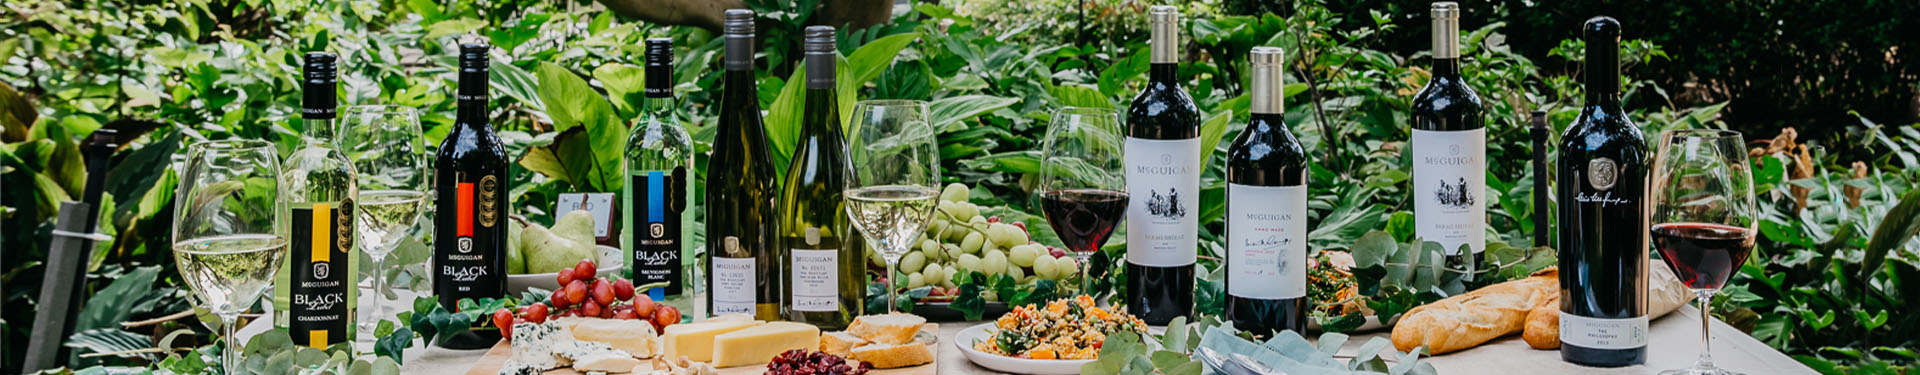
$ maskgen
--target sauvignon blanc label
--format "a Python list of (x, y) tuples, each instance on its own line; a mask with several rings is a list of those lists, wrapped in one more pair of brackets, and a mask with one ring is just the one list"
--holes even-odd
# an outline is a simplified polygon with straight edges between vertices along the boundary
[(1412, 163), (1412, 198), (1414, 202), (1415, 234), (1426, 241), (1440, 242), (1448, 255), (1458, 255), (1461, 245), (1469, 246), (1473, 254), (1483, 251), (1485, 243), (1485, 132), (1485, 128), (1462, 131), (1433, 131), (1412, 129), (1411, 147)]
[(290, 266), (290, 287), (291, 301), (288, 318), (289, 335), (296, 344), (322, 349), (347, 340), (347, 331), (352, 322), (352, 312), (348, 307), (349, 292), (355, 285), (354, 270), (349, 267), (352, 251), (354, 230), (352, 202), (336, 204), (315, 202), (311, 207), (292, 209), (292, 242)]
[(681, 295), (683, 286), (681, 260), (683, 245), (681, 219), (686, 206), (684, 190), (686, 182), (685, 167), (677, 167), (671, 171), (645, 170), (631, 172), (626, 193), (631, 206), (626, 215), (629, 225), (626, 231), (631, 252), (628, 264), (632, 266), (631, 277), (637, 285), (661, 282), (668, 282), (667, 287), (649, 290), (650, 296), (656, 300), (668, 295)]
[(1197, 246), (1200, 142), (1199, 138), (1172, 140), (1157, 140), (1128, 137), (1126, 141), (1125, 172), (1130, 199), (1127, 218), (1128, 262), (1139, 265), (1157, 267), (1189, 266), (1195, 263)]
[(837, 312), (840, 308), (838, 290), (839, 265), (838, 260), (839, 250), (835, 249), (820, 250), (806, 249), (792, 249), (790, 255), (792, 265), (790, 269), (792, 294), (792, 309), (797, 311), (814, 312)]
[(1306, 295), (1306, 212), (1307, 189), (1305, 185), (1287, 186), (1260, 186), (1237, 184), (1228, 184), (1228, 200), (1238, 203), (1228, 208), (1227, 223), (1227, 277), (1228, 293), (1236, 297), (1266, 300), (1300, 298)]
[(712, 315), (729, 314), (756, 314), (756, 258), (736, 258), (712, 257), (711, 262), (712, 269), (710, 290), (712, 302)]
[(1580, 316), (1575, 314), (1562, 313), (1559, 320), (1560, 338), (1562, 344), (1592, 349), (1615, 350), (1641, 348), (1646, 347), (1649, 325), (1649, 318), (1644, 316), (1622, 319), (1609, 319)]

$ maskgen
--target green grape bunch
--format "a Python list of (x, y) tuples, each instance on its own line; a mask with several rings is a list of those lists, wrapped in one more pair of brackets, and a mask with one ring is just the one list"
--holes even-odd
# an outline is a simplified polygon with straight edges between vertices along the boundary
[[(920, 238), (919, 245), (901, 257), (897, 266), (907, 281), (906, 289), (932, 287), (927, 300), (950, 300), (958, 295), (957, 277), (974, 271), (992, 277), (1007, 275), (1025, 285), (1041, 279), (1065, 280), (1078, 273), (1079, 268), (1074, 257), (1065, 250), (1033, 242), (1024, 222), (1004, 222), (998, 217), (981, 216), (982, 208), (969, 201), (971, 188), (965, 184), (952, 183), (942, 190), (934, 218)], [(870, 263), (878, 267), (885, 261), (869, 250)]]

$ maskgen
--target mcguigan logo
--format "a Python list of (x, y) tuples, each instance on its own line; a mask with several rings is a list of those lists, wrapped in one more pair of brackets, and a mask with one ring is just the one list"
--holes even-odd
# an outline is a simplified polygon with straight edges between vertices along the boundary
[(1468, 165), (1474, 163), (1475, 158), (1471, 156), (1461, 155), (1461, 150), (1460, 145), (1449, 145), (1448, 155), (1442, 156), (1426, 156), (1422, 158), (1423, 162), (1428, 165), (1443, 166), (1459, 166)]

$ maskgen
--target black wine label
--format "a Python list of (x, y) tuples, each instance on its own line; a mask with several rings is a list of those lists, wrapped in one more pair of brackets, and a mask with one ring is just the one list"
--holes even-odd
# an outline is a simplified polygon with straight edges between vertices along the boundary
[(295, 343), (321, 349), (347, 340), (347, 331), (353, 320), (352, 311), (348, 308), (349, 290), (356, 285), (350, 265), (354, 238), (353, 207), (351, 201), (338, 204), (317, 203), (308, 208), (293, 208), (290, 290), (291, 302), (288, 319), (289, 333)]
[(506, 233), (500, 221), (504, 219), (504, 188), (493, 174), (475, 178), (470, 174), (456, 172), (452, 184), (441, 188), (438, 204), (441, 208), (436, 215), (437, 234), (434, 245), (435, 291), (444, 306), (452, 308), (460, 298), (499, 298), (505, 293), (504, 262)]
[(681, 253), (683, 246), (681, 219), (687, 205), (685, 197), (686, 167), (677, 167), (670, 171), (656, 170), (630, 172), (630, 211), (634, 227), (627, 231), (633, 249), (628, 264), (633, 265), (631, 277), (637, 285), (661, 282), (668, 282), (666, 287), (649, 291), (651, 298), (660, 299), (668, 295), (681, 295), (683, 286)]

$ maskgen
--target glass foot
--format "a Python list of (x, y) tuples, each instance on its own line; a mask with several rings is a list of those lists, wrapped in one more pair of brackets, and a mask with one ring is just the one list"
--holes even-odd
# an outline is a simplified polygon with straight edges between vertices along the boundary
[(1698, 363), (1693, 366), (1688, 368), (1667, 370), (1659, 373), (1659, 375), (1746, 375), (1741, 373), (1731, 371), (1716, 367), (1710, 363)]

